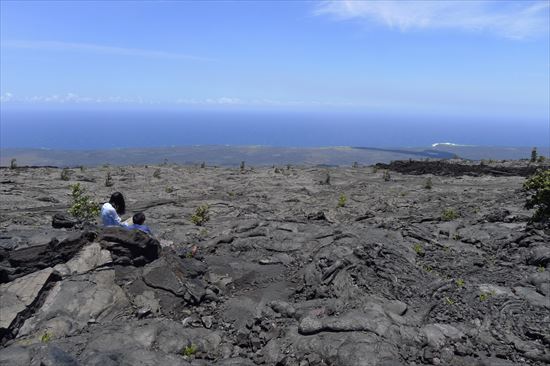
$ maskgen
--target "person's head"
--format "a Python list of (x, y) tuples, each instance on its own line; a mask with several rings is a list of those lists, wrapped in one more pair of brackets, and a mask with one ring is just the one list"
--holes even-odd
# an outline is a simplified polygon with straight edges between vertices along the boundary
[(143, 212), (139, 212), (135, 214), (134, 213), (132, 220), (134, 224), (141, 225), (145, 222), (145, 216)]
[(125, 212), (125, 201), (123, 196), (121, 192), (116, 192), (111, 195), (109, 202), (115, 209), (119, 215), (123, 215)]

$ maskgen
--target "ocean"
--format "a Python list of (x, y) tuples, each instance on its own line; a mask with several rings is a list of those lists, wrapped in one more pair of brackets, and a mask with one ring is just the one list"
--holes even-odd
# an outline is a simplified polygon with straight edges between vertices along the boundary
[(302, 147), (338, 146), (387, 147), (414, 147), (429, 146), (437, 142), (451, 142), (456, 144), (490, 146), (550, 146), (550, 129), (548, 121), (536, 121), (505, 119), (486, 119), (379, 115), (363, 113), (321, 112), (240, 111), (228, 110), (199, 111), (163, 110), (68, 110), (1, 108), (0, 142), (1, 148), (95, 149), (102, 149), (136, 147), (159, 147), (201, 145), (256, 145)]

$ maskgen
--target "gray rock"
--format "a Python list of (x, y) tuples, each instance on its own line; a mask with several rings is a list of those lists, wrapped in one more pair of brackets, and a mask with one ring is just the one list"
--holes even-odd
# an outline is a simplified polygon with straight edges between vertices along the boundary
[(550, 295), (545, 296), (540, 294), (535, 290), (531, 288), (525, 287), (514, 287), (514, 292), (520, 297), (524, 299), (534, 306), (540, 307), (544, 307), (550, 310)]
[(30, 318), (26, 320), (19, 332), (19, 336), (36, 334), (42, 329), (46, 329), (55, 338), (76, 333), (86, 327), (91, 318), (100, 322), (112, 320), (130, 303), (122, 290), (114, 281), (115, 271), (111, 269), (71, 277), (71, 279), (56, 283), (46, 298), (42, 307)]
[(0, 365), (13, 366), (27, 366), (31, 364), (31, 355), (30, 351), (23, 347), (19, 346), (11, 346), (6, 348), (0, 349)]
[(66, 352), (58, 347), (54, 346), (49, 346), (46, 352), (46, 355), (42, 358), (41, 362), (41, 366), (78, 366), (78, 362), (76, 358)]
[(12, 326), (18, 315), (25, 311), (35, 300), (47, 283), (52, 280), (54, 272), (52, 268), (47, 268), (17, 279), (7, 284), (0, 285), (0, 297), (1, 301), (0, 322), (0, 332), (4, 332)]
[(109, 251), (102, 249), (98, 243), (93, 243), (84, 247), (72, 258), (67, 262), (63, 264), (58, 264), (53, 268), (57, 271), (64, 277), (77, 274), (82, 274), (112, 262), (112, 259)]

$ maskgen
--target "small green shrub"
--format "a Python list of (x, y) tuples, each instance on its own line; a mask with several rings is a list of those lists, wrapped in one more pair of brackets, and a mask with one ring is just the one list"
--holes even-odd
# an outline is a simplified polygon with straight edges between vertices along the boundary
[(330, 185), (331, 183), (331, 177), (329, 172), (327, 170), (326, 176), (324, 180), (323, 182), (322, 180), (322, 184), (326, 185)]
[(383, 176), (383, 180), (385, 181), (389, 181), (391, 180), (391, 176), (388, 170), (384, 170)]
[(347, 199), (345, 195), (343, 194), (342, 193), (339, 197), (337, 206), (340, 207), (344, 207), (346, 205)]
[(453, 305), (455, 304), (455, 300), (453, 300), (453, 299), (449, 297), (445, 297), (444, 299), (446, 304), (449, 305)]
[(161, 178), (161, 172), (160, 168), (158, 168), (154, 171), (153, 176), (154, 178), (159, 179)]
[(420, 255), (424, 253), (424, 251), (422, 245), (419, 243), (418, 243), (413, 246), (413, 249), (417, 255)]
[(204, 169), (206, 167), (206, 163), (204, 162), (202, 162), (200, 166), (201, 169)]
[(537, 160), (538, 163), (544, 163), (546, 159), (547, 158), (543, 155), (540, 155)]
[(53, 337), (54, 336), (50, 333), (46, 331), (47, 332), (44, 332), (40, 338), (40, 341), (43, 343), (47, 343), (51, 341)]
[(17, 167), (16, 159), (14, 158), (12, 158), (10, 162), (10, 169), (16, 169)]
[(458, 241), (462, 238), (461, 237), (458, 233), (455, 233), (452, 238), (453, 240)]
[(192, 356), (196, 354), (198, 350), (198, 348), (196, 345), (192, 344), (183, 348), (181, 352), (182, 354), (183, 355), (188, 357)]
[(464, 286), (465, 282), (462, 278), (460, 278), (456, 280), (455, 283), (458, 286), (456, 287), (462, 288)]
[(70, 179), (70, 170), (67, 168), (63, 168), (60, 174), (60, 179), (64, 181), (69, 181)]
[(455, 210), (451, 208), (447, 208), (442, 212), (441, 219), (444, 221), (451, 221), (456, 219), (459, 217)]
[(545, 169), (543, 170), (539, 169), (534, 175), (530, 177), (524, 182), (523, 187), (530, 195), (526, 202), (525, 207), (529, 209), (536, 208), (536, 210), (532, 218), (535, 221), (541, 221), (550, 218), (550, 169)]
[(539, 265), (537, 269), (537, 271), (541, 273), (545, 271), (545, 267), (541, 265)]
[(71, 205), (68, 211), (72, 216), (78, 219), (83, 220), (89, 220), (94, 218), (98, 216), (100, 212), (99, 206), (96, 202), (92, 200), (90, 196), (86, 195), (86, 191), (79, 183), (70, 186), (71, 190)]
[(191, 216), (191, 220), (195, 225), (200, 226), (202, 225), (209, 220), (209, 206), (207, 205), (202, 205), (198, 207), (197, 207), (194, 214)]
[(483, 292), (479, 294), (479, 299), (481, 302), (486, 301), (491, 298), (491, 297), (495, 295), (495, 292)]

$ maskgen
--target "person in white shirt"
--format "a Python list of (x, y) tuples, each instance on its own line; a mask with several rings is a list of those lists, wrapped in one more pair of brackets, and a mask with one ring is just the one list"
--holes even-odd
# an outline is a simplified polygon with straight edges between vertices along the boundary
[(121, 220), (120, 215), (123, 215), (125, 212), (125, 202), (124, 197), (121, 192), (116, 192), (111, 195), (109, 202), (103, 204), (101, 210), (101, 214), (102, 222), (104, 226), (127, 226), (127, 224)]

